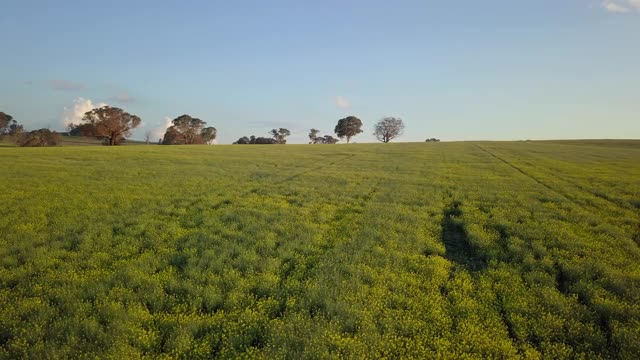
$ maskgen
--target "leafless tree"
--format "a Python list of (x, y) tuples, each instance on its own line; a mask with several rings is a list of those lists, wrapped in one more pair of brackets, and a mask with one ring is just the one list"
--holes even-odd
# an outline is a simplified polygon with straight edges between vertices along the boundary
[(403, 134), (404, 126), (403, 121), (399, 118), (391, 117), (387, 117), (380, 120), (375, 126), (374, 134), (378, 140), (384, 143), (387, 143), (391, 140)]

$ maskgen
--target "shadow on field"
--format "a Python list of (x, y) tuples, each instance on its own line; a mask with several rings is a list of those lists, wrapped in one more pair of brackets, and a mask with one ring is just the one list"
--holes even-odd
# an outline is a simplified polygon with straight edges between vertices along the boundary
[(442, 231), (442, 239), (446, 249), (445, 256), (447, 259), (471, 271), (479, 271), (487, 267), (487, 265), (483, 258), (476, 253), (469, 243), (468, 236), (462, 222), (459, 218), (463, 213), (459, 207), (461, 203), (455, 200), (449, 207), (445, 209), (443, 219), (441, 223)]

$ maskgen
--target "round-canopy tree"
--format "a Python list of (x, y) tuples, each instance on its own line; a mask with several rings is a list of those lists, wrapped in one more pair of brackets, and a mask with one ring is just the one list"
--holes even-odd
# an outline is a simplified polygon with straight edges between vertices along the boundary
[(214, 127), (205, 127), (201, 132), (200, 137), (201, 135), (202, 141), (203, 141), (208, 144), (212, 144), (215, 140), (217, 136), (217, 129)]
[(85, 126), (91, 128), (93, 135), (103, 140), (106, 145), (120, 145), (125, 139), (131, 135), (131, 130), (140, 125), (141, 119), (137, 116), (128, 113), (121, 109), (115, 107), (105, 106), (103, 107), (94, 109), (88, 112), (86, 112), (82, 120)]
[(390, 117), (386, 117), (377, 122), (375, 126), (374, 134), (378, 140), (384, 143), (387, 143), (391, 140), (403, 134), (404, 126), (403, 122), (400, 118)]
[(334, 130), (334, 131), (339, 138), (342, 139), (346, 137), (348, 144), (350, 141), (351, 137), (363, 132), (362, 127), (362, 121), (358, 118), (354, 116), (350, 116), (339, 120)]
[(207, 123), (201, 119), (195, 118), (185, 114), (178, 117), (172, 120), (172, 125), (166, 131), (162, 143), (166, 145), (187, 144), (211, 144), (216, 139), (217, 131), (215, 127), (204, 127)]

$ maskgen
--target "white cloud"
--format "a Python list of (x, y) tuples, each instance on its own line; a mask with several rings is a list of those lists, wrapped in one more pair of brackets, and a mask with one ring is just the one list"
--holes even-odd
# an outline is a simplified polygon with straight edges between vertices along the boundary
[(601, 3), (602, 7), (607, 11), (613, 13), (617, 13), (621, 14), (624, 13), (628, 13), (635, 9), (635, 10), (640, 11), (640, 0), (602, 0)]
[(157, 139), (161, 139), (163, 138), (167, 128), (171, 126), (172, 119), (168, 117), (166, 117), (163, 123), (156, 128), (151, 130), (151, 141), (156, 141)]
[(341, 109), (347, 109), (351, 107), (351, 104), (347, 99), (342, 96), (337, 96), (335, 99), (336, 106)]
[(67, 126), (69, 124), (80, 124), (85, 113), (94, 109), (102, 107), (108, 105), (104, 103), (96, 103), (94, 104), (91, 100), (80, 97), (75, 99), (72, 105), (64, 108), (62, 119), (63, 126)]

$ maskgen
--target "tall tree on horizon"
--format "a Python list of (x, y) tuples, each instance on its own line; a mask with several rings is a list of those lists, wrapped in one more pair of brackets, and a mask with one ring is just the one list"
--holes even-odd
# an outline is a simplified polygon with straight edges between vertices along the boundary
[(320, 130), (313, 128), (310, 131), (308, 136), (310, 140), (309, 144), (315, 144), (317, 140), (318, 136), (318, 135), (320, 132)]
[(119, 108), (107, 106), (94, 109), (85, 113), (82, 122), (93, 130), (93, 135), (103, 140), (105, 144), (111, 146), (121, 144), (127, 137), (131, 136), (131, 131), (142, 123), (141, 119), (137, 116), (130, 114)]
[(386, 117), (377, 122), (375, 126), (374, 134), (378, 140), (384, 143), (387, 143), (398, 136), (402, 135), (404, 129), (404, 125), (403, 121), (399, 118), (391, 117)]
[(10, 115), (3, 112), (0, 112), (0, 135), (4, 134), (9, 131), (10, 124), (12, 123), (13, 117)]
[(278, 128), (280, 129), (272, 129), (269, 133), (273, 138), (276, 142), (278, 144), (286, 144), (286, 137), (288, 137), (291, 133), (288, 129), (282, 128)]
[(172, 120), (172, 124), (166, 131), (162, 143), (166, 145), (178, 145), (182, 144), (186, 145), (197, 144), (211, 144), (216, 139), (217, 133), (217, 129), (214, 127), (205, 127), (207, 123), (199, 118), (194, 118), (189, 115), (185, 114)]
[(362, 127), (362, 121), (358, 118), (354, 116), (349, 116), (339, 120), (334, 130), (335, 134), (341, 139), (346, 138), (347, 140), (347, 144), (349, 143), (351, 138), (356, 135), (363, 132)]

